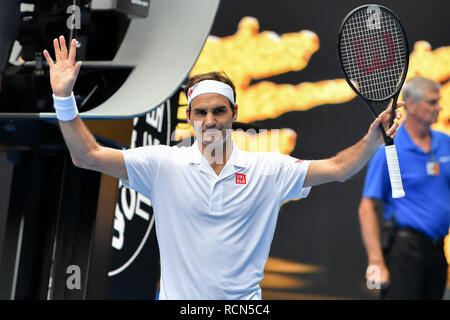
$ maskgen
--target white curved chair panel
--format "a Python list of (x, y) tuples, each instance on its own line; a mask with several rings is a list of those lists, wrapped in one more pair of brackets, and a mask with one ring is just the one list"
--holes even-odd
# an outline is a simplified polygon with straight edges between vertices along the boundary
[[(89, 111), (80, 113), (81, 118), (92, 119), (114, 119), (135, 117), (146, 113), (166, 100), (176, 91), (190, 71), (202, 49), (213, 23), (220, 0), (150, 0), (149, 17), (141, 19), (133, 19), (119, 50), (112, 62), (104, 62), (105, 65), (125, 65), (136, 66), (119, 90), (104, 103)], [(55, 113), (39, 113), (40, 118), (55, 118)]]

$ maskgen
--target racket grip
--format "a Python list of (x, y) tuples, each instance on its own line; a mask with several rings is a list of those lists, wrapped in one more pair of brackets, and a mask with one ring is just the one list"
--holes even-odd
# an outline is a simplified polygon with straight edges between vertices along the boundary
[(394, 144), (387, 146), (385, 146), (386, 156), (389, 174), (391, 184), (392, 194), (392, 198), (401, 198), (405, 196), (405, 193), (403, 188), (401, 176), (398, 159), (396, 148)]

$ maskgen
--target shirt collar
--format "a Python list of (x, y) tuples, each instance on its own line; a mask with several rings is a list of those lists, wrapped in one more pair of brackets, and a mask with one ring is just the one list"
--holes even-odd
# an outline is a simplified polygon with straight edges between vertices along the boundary
[(402, 124), (398, 130), (397, 134), (394, 140), (396, 144), (400, 145), (404, 148), (411, 150), (418, 150), (418, 148), (414, 143), (405, 128), (404, 124)]
[[(232, 143), (233, 145), (232, 155), (231, 153), (229, 160), (228, 158), (227, 164), (233, 165), (236, 167), (242, 168), (246, 168), (247, 166), (243, 152), (238, 148), (237, 144), (236, 144), (233, 139)], [(198, 146), (198, 142), (197, 139), (196, 139), (190, 148), (190, 156), (189, 163), (197, 164), (197, 165), (201, 164), (203, 159), (206, 160), (202, 154)]]
[[(411, 150), (415, 150), (424, 153), (424, 151), (417, 146), (413, 141), (410, 136), (405, 127), (403, 123), (398, 130), (398, 132), (395, 139), (395, 143), (400, 145), (404, 148)], [(438, 141), (438, 137), (434, 131), (430, 128), (431, 142), (431, 151), (434, 152), (437, 150), (439, 142)]]

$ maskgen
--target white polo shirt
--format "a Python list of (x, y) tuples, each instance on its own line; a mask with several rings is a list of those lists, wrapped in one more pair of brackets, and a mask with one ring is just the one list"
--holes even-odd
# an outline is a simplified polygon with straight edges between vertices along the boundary
[(122, 180), (123, 184), (150, 198), (153, 207), (161, 260), (160, 299), (261, 299), (260, 284), (273, 237), (280, 206), (286, 200), (306, 197), (311, 188), (302, 188), (310, 162), (297, 159), (280, 153), (258, 152), (252, 153), (240, 150), (233, 141), (233, 151), (226, 165), (218, 176), (201, 153), (196, 142), (190, 147), (171, 147), (163, 145), (134, 148), (123, 151), (129, 181)]

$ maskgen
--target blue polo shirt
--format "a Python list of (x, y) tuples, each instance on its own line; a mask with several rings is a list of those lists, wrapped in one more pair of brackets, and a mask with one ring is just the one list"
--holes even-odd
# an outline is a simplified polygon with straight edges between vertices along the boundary
[[(422, 232), (432, 238), (444, 237), (448, 233), (450, 224), (450, 136), (441, 132), (431, 130), (431, 153), (426, 153), (414, 144), (405, 127), (401, 126), (398, 131), (395, 140), (404, 189), (406, 197), (393, 200), (392, 196), (384, 145), (380, 147), (370, 162), (368, 168), (363, 193), (363, 197), (379, 199), (384, 203), (384, 218), (389, 219), (395, 213), (397, 224), (401, 227), (410, 227)], [(428, 162), (433, 160), (439, 163), (440, 172), (437, 176), (428, 175), (426, 167)]]

